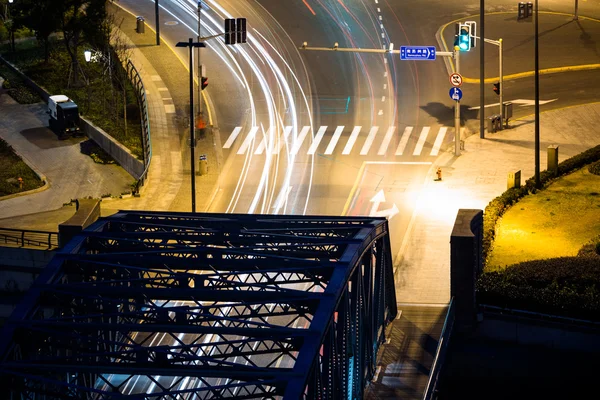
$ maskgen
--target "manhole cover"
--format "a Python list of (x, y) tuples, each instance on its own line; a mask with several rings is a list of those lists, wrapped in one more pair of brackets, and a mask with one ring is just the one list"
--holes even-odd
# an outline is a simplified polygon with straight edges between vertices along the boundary
[(176, 25), (180, 23), (177, 21), (168, 21), (163, 24), (168, 25)]

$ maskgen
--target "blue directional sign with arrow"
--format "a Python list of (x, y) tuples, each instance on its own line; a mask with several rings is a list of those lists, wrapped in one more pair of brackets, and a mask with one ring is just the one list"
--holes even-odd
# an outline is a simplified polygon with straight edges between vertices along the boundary
[(463, 94), (461, 89), (457, 87), (454, 87), (450, 89), (449, 94), (451, 99), (453, 100), (460, 101), (463, 95)]
[(400, 60), (436, 60), (436, 51), (435, 46), (400, 46)]

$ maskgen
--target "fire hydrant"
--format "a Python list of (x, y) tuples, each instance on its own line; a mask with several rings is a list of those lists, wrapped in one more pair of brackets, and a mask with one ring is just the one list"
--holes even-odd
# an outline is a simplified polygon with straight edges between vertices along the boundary
[(23, 189), (23, 179), (20, 177), (19, 176), (17, 180), (19, 184), (19, 188), (20, 190)]
[(436, 171), (437, 178), (436, 181), (441, 181), (442, 179), (442, 171), (440, 167), (438, 167)]

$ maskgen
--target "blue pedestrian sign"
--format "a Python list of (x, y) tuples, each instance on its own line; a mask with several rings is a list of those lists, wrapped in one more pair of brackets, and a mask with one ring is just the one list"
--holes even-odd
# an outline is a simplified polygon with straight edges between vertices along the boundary
[(461, 99), (463, 94), (461, 89), (457, 87), (453, 87), (455, 88), (451, 88), (449, 92), (450, 98), (453, 100), (460, 101)]
[(435, 46), (400, 46), (400, 60), (436, 60), (436, 51)]

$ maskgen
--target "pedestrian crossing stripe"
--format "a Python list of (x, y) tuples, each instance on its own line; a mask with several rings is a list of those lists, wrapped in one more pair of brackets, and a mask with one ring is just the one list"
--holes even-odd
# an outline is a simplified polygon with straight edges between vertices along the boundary
[[(257, 156), (266, 153), (279, 154), (286, 143), (292, 156), (298, 154), (310, 130), (310, 126), (303, 126), (295, 137), (291, 134), (293, 130), (293, 126), (285, 126), (280, 138), (271, 126), (266, 132), (263, 128), (259, 133), (259, 127), (255, 126), (250, 128), (236, 152), (239, 156), (245, 154), (250, 148)], [(407, 126), (403, 130), (394, 153), (395, 157), (404, 155), (410, 140), (414, 133), (419, 132), (411, 155), (416, 156), (421, 155), (431, 131), (431, 127), (427, 126), (421, 128), (420, 132), (416, 130), (411, 126)], [(377, 156), (384, 156), (390, 152), (389, 148), (398, 129), (394, 126), (390, 126), (386, 131), (377, 150)], [(360, 126), (354, 126), (342, 151), (342, 155), (350, 155), (361, 134), (367, 132)], [(379, 127), (373, 126), (369, 130), (360, 150), (359, 155), (364, 156), (368, 155), (376, 140), (379, 132)], [(325, 156), (333, 154), (341, 139), (346, 126), (336, 126), (333, 133), (324, 151)], [(437, 156), (444, 142), (449, 127), (441, 126), (438, 131), (429, 152), (429, 156)], [(320, 126), (308, 147), (307, 154), (314, 155), (323, 141), (329, 126)], [(236, 140), (242, 133), (242, 127), (235, 127), (223, 146), (224, 150), (231, 148)], [(255, 149), (253, 143), (259, 143)]]

